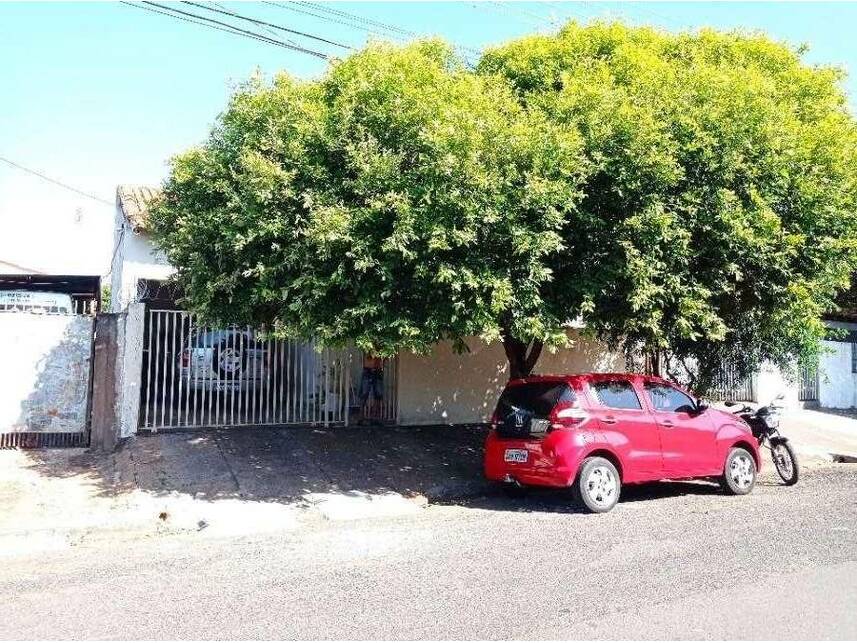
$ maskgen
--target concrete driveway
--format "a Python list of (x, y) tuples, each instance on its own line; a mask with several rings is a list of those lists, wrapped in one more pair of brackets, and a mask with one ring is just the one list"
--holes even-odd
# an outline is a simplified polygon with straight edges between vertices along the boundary
[(396, 515), (414, 515), (432, 501), (448, 501), (485, 491), (481, 459), (485, 428), (478, 427), (392, 427), (229, 429), (139, 436), (113, 455), (93, 455), (81, 449), (53, 449), (22, 451), (0, 451), (0, 556), (29, 551), (58, 549), (101, 538), (136, 537), (194, 532), (206, 537), (294, 529), (317, 520), (349, 520)]

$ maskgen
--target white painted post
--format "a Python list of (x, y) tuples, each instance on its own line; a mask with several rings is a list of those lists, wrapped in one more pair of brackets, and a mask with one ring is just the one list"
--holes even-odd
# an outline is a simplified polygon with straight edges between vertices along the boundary
[(116, 402), (116, 414), (120, 422), (119, 437), (124, 438), (136, 433), (138, 428), (139, 409), (141, 394), (141, 386), (145, 306), (140, 303), (130, 303), (119, 322), (119, 344), (117, 353)]

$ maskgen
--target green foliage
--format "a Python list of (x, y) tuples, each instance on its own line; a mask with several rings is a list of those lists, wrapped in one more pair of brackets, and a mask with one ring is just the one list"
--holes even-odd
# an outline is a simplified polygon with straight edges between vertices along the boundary
[(302, 83), (282, 74), (271, 83), (253, 80), (236, 92), (206, 144), (178, 156), (152, 217), (153, 235), (176, 267), (190, 306), (213, 321), (267, 324), (286, 336), (313, 337), (330, 346), (350, 342), (384, 355), (403, 349), (423, 351), (440, 340), (478, 335), (521, 350), (566, 344), (565, 323), (581, 317), (594, 334), (626, 352), (665, 352), (706, 381), (722, 362), (730, 359), (746, 374), (767, 358), (787, 368), (797, 358), (812, 365), (825, 330), (820, 320), (857, 265), (857, 128), (846, 107), (839, 70), (805, 65), (799, 51), (760, 36), (709, 32), (676, 35), (615, 24), (571, 25), (554, 35), (524, 38), (487, 52), (475, 73), (462, 66), (444, 43), (429, 40), (402, 48), (377, 44), (333, 65), (321, 80)]
[(564, 315), (573, 302), (545, 300), (542, 293), (551, 278), (550, 263), (562, 249), (559, 231), (581, 197), (577, 189), (582, 177), (580, 138), (573, 129), (550, 121), (541, 112), (524, 110), (503, 78), (476, 75), (458, 63), (446, 45), (432, 40), (402, 48), (377, 44), (333, 66), (320, 82), (298, 82), (282, 74), (270, 85), (253, 80), (235, 94), (207, 144), (175, 158), (163, 198), (152, 212), (153, 233), (175, 266), (191, 307), (215, 320), (275, 324), (277, 332), (339, 346), (349, 341), (384, 356), (401, 349), (424, 351), (443, 338), (461, 343), (470, 334), (497, 340), (501, 333), (562, 344)]
[(580, 302), (585, 322), (598, 336), (629, 352), (640, 349), (669, 354), (672, 364), (686, 364), (703, 388), (723, 361), (732, 361), (746, 374), (767, 359), (789, 369), (796, 360), (813, 364), (824, 330), (820, 315), (835, 308), (835, 293), (848, 286), (857, 247), (857, 128), (847, 109), (839, 70), (802, 64), (801, 52), (760, 36), (708, 31), (677, 35), (610, 24), (582, 27), (571, 23), (555, 36), (528, 37), (488, 52), (478, 71), (490, 77), (500, 74), (512, 84), (523, 105), (581, 133), (588, 165), (580, 207), (570, 213), (562, 232), (566, 248), (550, 288)]
[(111, 286), (108, 284), (103, 284), (101, 288), (101, 311), (111, 311)]

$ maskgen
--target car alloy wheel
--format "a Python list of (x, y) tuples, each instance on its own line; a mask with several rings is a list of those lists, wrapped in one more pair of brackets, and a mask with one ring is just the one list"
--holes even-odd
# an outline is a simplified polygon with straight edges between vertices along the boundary
[(751, 487), (754, 481), (754, 465), (749, 455), (745, 453), (739, 453), (734, 456), (730, 463), (728, 475), (736, 487), (742, 491)]
[(584, 490), (591, 502), (599, 508), (606, 508), (615, 504), (615, 498), (618, 491), (618, 482), (613, 472), (605, 466), (597, 466), (590, 471), (584, 483)]

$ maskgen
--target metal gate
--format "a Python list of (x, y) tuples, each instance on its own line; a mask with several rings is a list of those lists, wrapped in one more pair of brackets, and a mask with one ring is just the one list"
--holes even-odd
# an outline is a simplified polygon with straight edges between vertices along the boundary
[(716, 377), (708, 394), (711, 399), (722, 401), (756, 401), (756, 378), (752, 375), (744, 378), (740, 377), (737, 368), (731, 364), (727, 364), (722, 366)]
[(818, 401), (818, 370), (814, 368), (801, 367), (800, 370), (799, 397), (799, 401)]
[(382, 399), (361, 409), (359, 392), (362, 356), (356, 349), (319, 349), (311, 343), (266, 338), (263, 333), (249, 327), (215, 328), (199, 323), (195, 315), (184, 311), (149, 310), (146, 317), (141, 388), (140, 429), (153, 431), (170, 428), (264, 425), (346, 425), (356, 416), (386, 422), (395, 422), (397, 413), (397, 360), (384, 360)]

